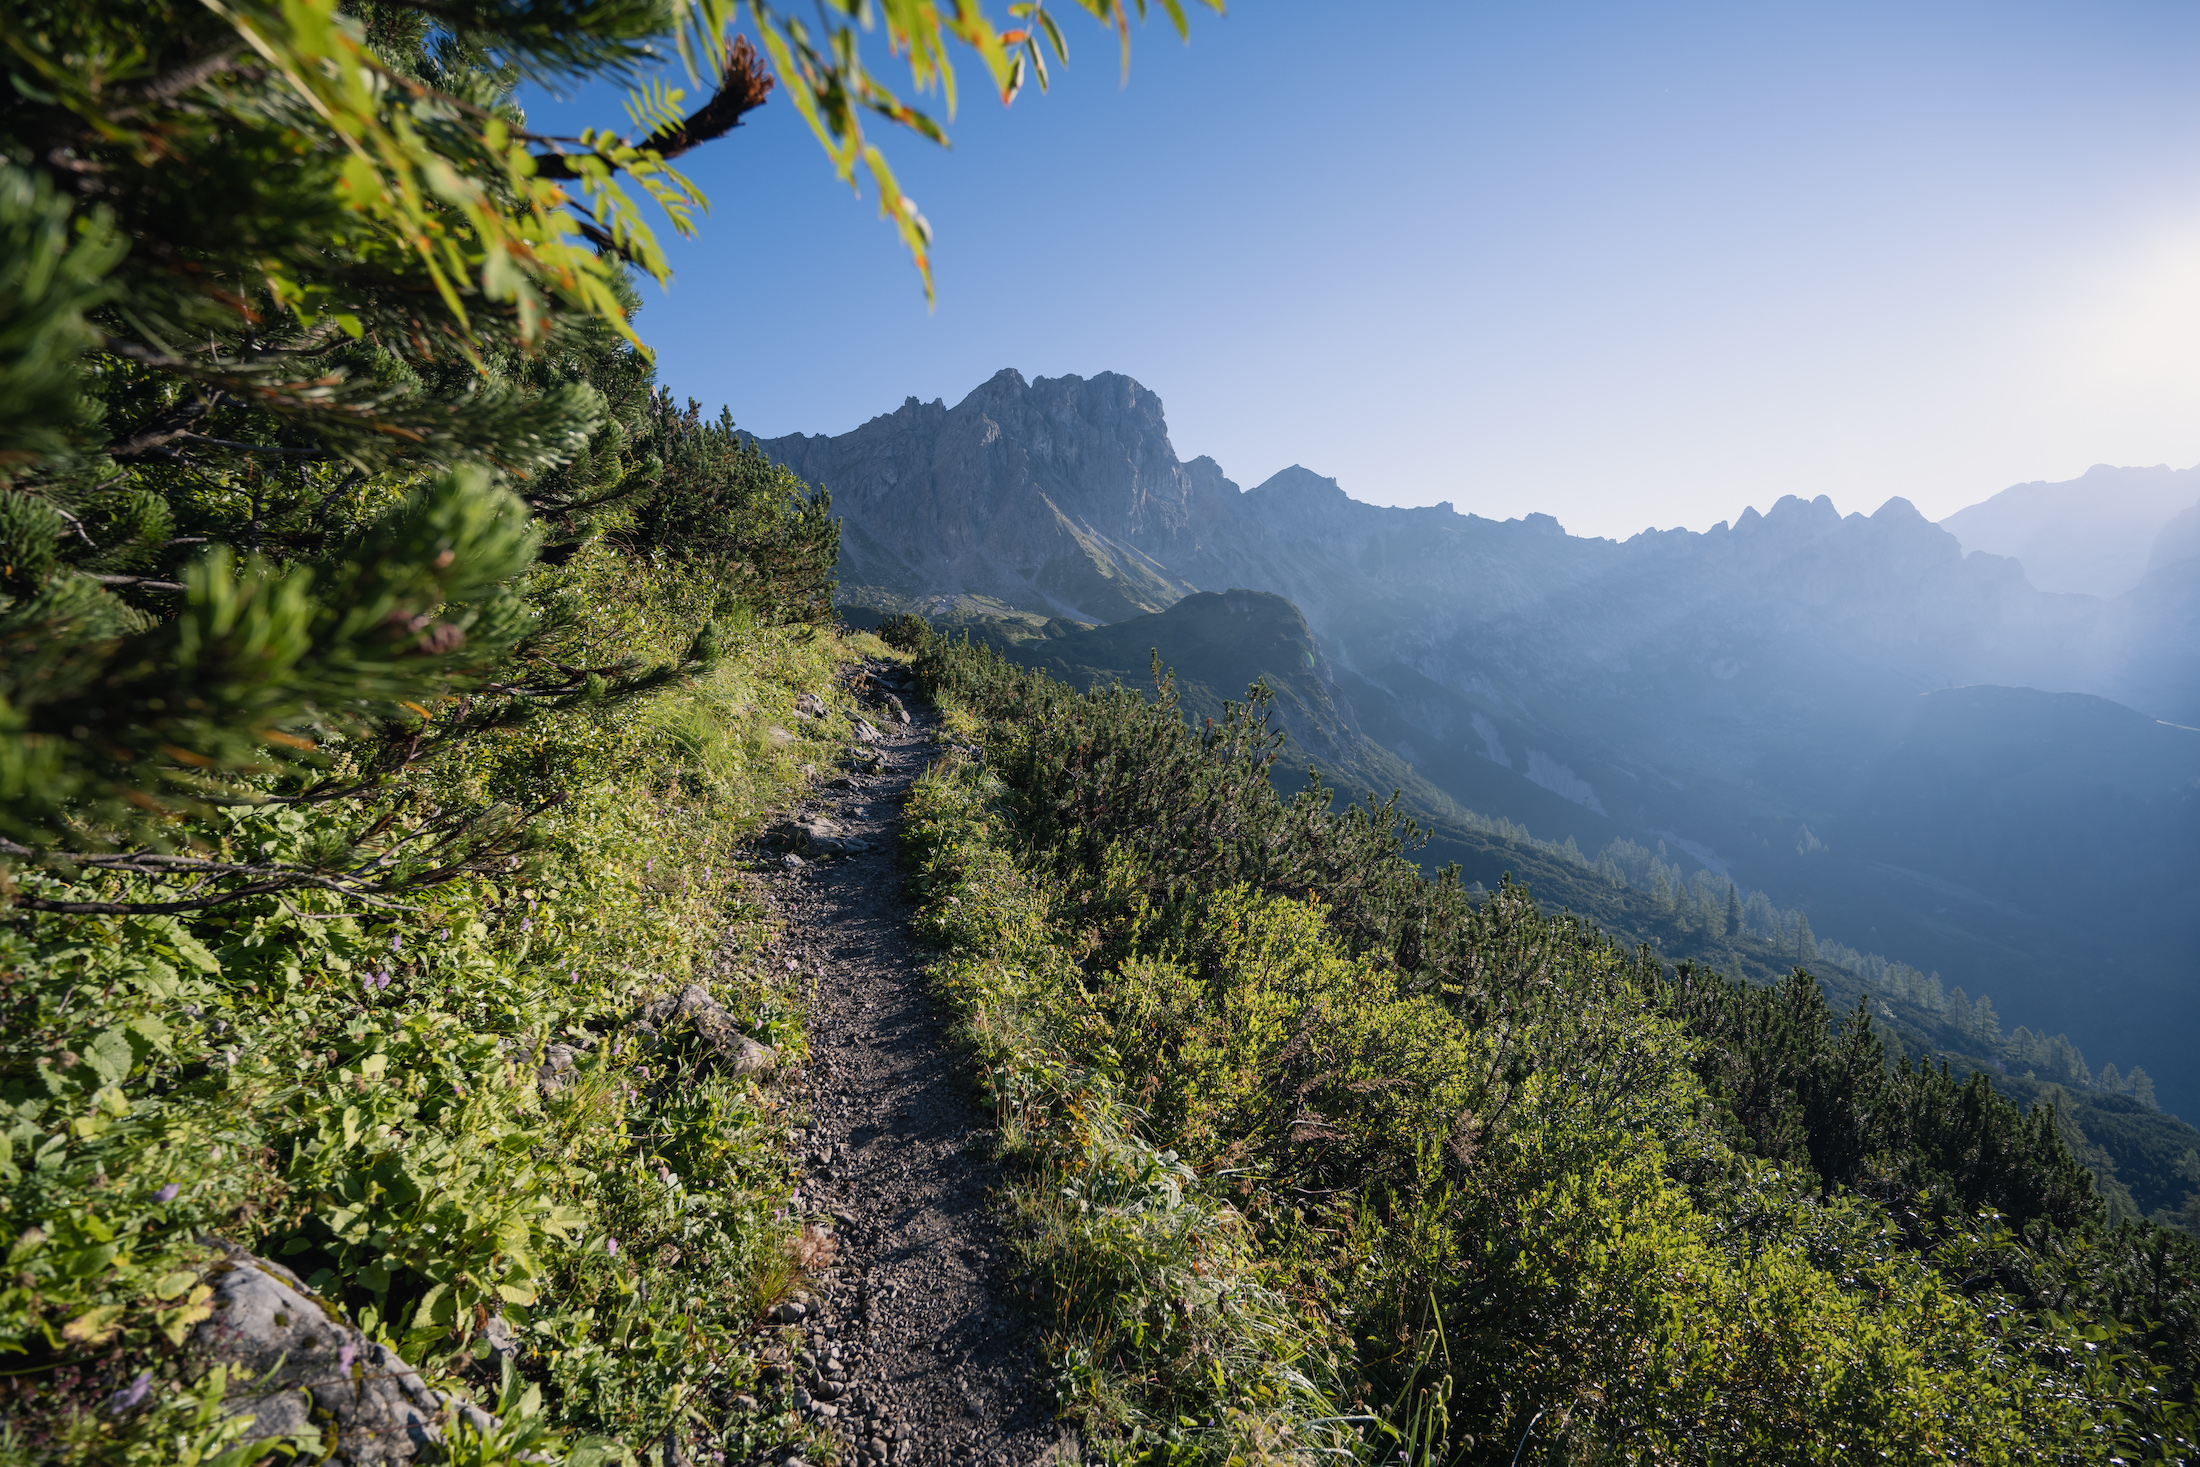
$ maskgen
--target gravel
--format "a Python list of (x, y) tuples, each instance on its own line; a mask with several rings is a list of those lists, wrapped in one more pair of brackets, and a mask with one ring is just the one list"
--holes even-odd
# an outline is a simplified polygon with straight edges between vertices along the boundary
[(870, 731), (878, 763), (837, 779), (802, 816), (826, 818), (847, 836), (845, 853), (782, 866), (764, 882), (780, 923), (779, 948), (817, 981), (809, 1019), (811, 1131), (798, 1143), (806, 1158), (805, 1209), (834, 1232), (835, 1262), (820, 1270), (808, 1307), (788, 1328), (787, 1362), (812, 1414), (840, 1438), (844, 1464), (1064, 1464), (1078, 1460), (1075, 1439), (1051, 1417), (1051, 1391), (1039, 1374), (1036, 1326), (1013, 1299), (1002, 1227), (992, 1200), (1002, 1181), (966, 1064), (949, 1043), (947, 1012), (930, 998), (921, 970), (928, 954), (908, 936), (909, 909), (896, 856), (901, 809), (912, 781), (935, 753), (930, 710), (910, 710), (907, 725), (875, 680), (887, 668), (872, 666), (868, 692), (890, 710), (884, 730)]

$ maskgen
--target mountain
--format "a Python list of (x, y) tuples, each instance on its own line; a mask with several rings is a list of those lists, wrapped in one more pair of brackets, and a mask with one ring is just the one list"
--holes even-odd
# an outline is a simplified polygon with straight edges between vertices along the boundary
[(840, 572), (844, 598), (861, 605), (914, 606), (951, 593), (991, 598), (1014, 610), (1106, 622), (1168, 606), (1198, 587), (1160, 567), (1137, 546), (1145, 540), (1166, 540), (1198, 501), (1237, 493), (1210, 458), (1179, 464), (1169, 443), (1158, 397), (1127, 377), (1063, 378), (1028, 384), (1013, 371), (998, 374), (952, 408), (911, 398), (899, 409), (838, 437), (796, 435), (763, 442), (767, 453), (810, 481), (831, 487), (844, 524)]
[(2003, 555), (1967, 551), (1952, 532), (1890, 499), (1869, 516), (1781, 497), (1707, 532), (1646, 532), (1624, 542), (1573, 536), (1546, 514), (1499, 521), (1448, 506), (1385, 508), (1353, 500), (1336, 482), (1297, 465), (1243, 491), (1210, 459), (1178, 460), (1157, 395), (1118, 374), (1027, 381), (1004, 371), (953, 406), (912, 401), (837, 437), (799, 435), (762, 446), (832, 492), (844, 518), (843, 602), (995, 627), (988, 637), (1074, 680), (1146, 678), (1148, 648), (1212, 674), (1186, 678), (1218, 699), (1242, 694), (1247, 668), (1305, 678), (1303, 708), (1283, 721), (1347, 788), (1406, 789), (1418, 813), (1455, 830), (1571, 842), (1584, 857), (1655, 848), (1677, 882), (1690, 871), (1807, 914), (1814, 929), (1860, 953), (1939, 972), (2012, 1020), (2156, 1075), (2164, 1103), (2200, 1112), (2200, 1079), (2184, 1057), (2200, 1042), (2200, 909), (2175, 888), (2198, 868), (2200, 529), (2173, 532), (2168, 515), (2134, 585), (2114, 599), (2043, 589)]
[(1320, 767), (1324, 780), (1348, 801), (1402, 790), (1416, 817), (1462, 828), (1475, 818), (1393, 751), (1365, 736), (1351, 704), (1336, 694), (1335, 675), (1299, 609), (1278, 594), (1233, 589), (1223, 593), (1194, 592), (1166, 610), (1103, 626), (1071, 626), (1056, 620), (1049, 635), (1028, 635), (1012, 621), (971, 621), (968, 630), (1014, 662), (1041, 670), (1081, 691), (1117, 683), (1150, 690), (1155, 657), (1174, 679), (1176, 695), (1186, 715), (1195, 721), (1221, 717), (1225, 701), (1243, 701), (1255, 681), (1269, 689), (1271, 726), (1282, 729), (1288, 740), (1277, 765), (1278, 784), (1296, 790), (1309, 764)]
[(2155, 536), (2144, 574), (2135, 587), (2107, 607), (2092, 652), (2101, 673), (2133, 702), (2170, 721), (2200, 728), (2200, 504), (2169, 520)]
[(2130, 468), (2096, 465), (2078, 480), (2014, 485), (1939, 522), (1969, 551), (2009, 557), (2021, 562), (2031, 583), (2043, 590), (2115, 597), (2134, 589), (2147, 569), (2150, 549), (2158, 533), (2172, 517), (2200, 502), (2200, 469)]

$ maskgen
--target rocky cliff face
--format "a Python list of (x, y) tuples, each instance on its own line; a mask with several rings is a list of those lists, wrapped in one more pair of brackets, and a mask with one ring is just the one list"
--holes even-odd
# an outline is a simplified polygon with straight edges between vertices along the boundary
[(1174, 544), (1208, 501), (1238, 494), (1209, 458), (1181, 464), (1170, 443), (1158, 396), (1118, 373), (1030, 381), (1005, 369), (953, 407), (910, 399), (899, 409), (838, 437), (796, 435), (762, 442), (772, 457), (830, 489), (844, 521), (843, 596), (902, 606), (945, 594), (979, 594), (1024, 611), (1104, 622), (1166, 607), (1196, 587), (1146, 554), (1145, 544)]

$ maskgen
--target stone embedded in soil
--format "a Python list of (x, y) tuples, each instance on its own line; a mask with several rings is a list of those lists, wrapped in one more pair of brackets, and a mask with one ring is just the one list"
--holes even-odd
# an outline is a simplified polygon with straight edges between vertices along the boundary
[(740, 1032), (730, 1014), (701, 985), (689, 984), (672, 994), (662, 996), (645, 1005), (638, 1017), (658, 1031), (668, 1030), (683, 1022), (697, 1034), (737, 1076), (757, 1073), (770, 1067), (778, 1057), (775, 1050)]
[(197, 1369), (226, 1363), (233, 1384), (221, 1407), (226, 1415), (252, 1414), (255, 1438), (300, 1433), (323, 1436), (339, 1461), (358, 1465), (442, 1461), (442, 1444), (453, 1416), (462, 1416), (484, 1433), (496, 1430), (496, 1419), (471, 1404), (430, 1389), (401, 1357), (348, 1324), (336, 1310), (310, 1294), (296, 1275), (282, 1265), (233, 1249), (215, 1266), (213, 1314), (194, 1328), (184, 1348), (189, 1363)]

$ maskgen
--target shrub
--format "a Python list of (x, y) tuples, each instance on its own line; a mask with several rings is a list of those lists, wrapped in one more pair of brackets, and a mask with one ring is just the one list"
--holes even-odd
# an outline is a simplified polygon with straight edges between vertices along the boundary
[[(1326, 791), (1279, 799), (1257, 696), (1196, 731), (1177, 712), (1165, 677), (1151, 701), (1117, 689), (1080, 695), (965, 644), (932, 644), (918, 665), (951, 722), (980, 739), (984, 766), (948, 760), (921, 785), (908, 837), (942, 990), (959, 1008), (1011, 1149), (1029, 1164), (1016, 1190), (1067, 1396), (1106, 1453), (1159, 1460), (1295, 1459), (1334, 1447), (1321, 1433), (1356, 1425), (1355, 1454), (1413, 1460), (2064, 1460), (2101, 1450), (2166, 1461), (2192, 1450), (2191, 1347), (2056, 1240), (2099, 1221), (2071, 1198), (2077, 1171), (2054, 1134), (1978, 1087), (1884, 1065), (1866, 1019), (1839, 1030), (1809, 980), (1761, 993), (1621, 950), (1575, 918), (1545, 915), (1510, 881), (1477, 905), (1450, 875), (1426, 881), (1402, 856), (1414, 832), (1381, 806), (1330, 813)], [(1200, 1309), (1208, 1279), (1256, 1280), (1275, 1308)], [(1169, 1225), (1197, 1212), (1207, 1257)], [(1210, 1378), (1201, 1361), (1246, 1362)]]

